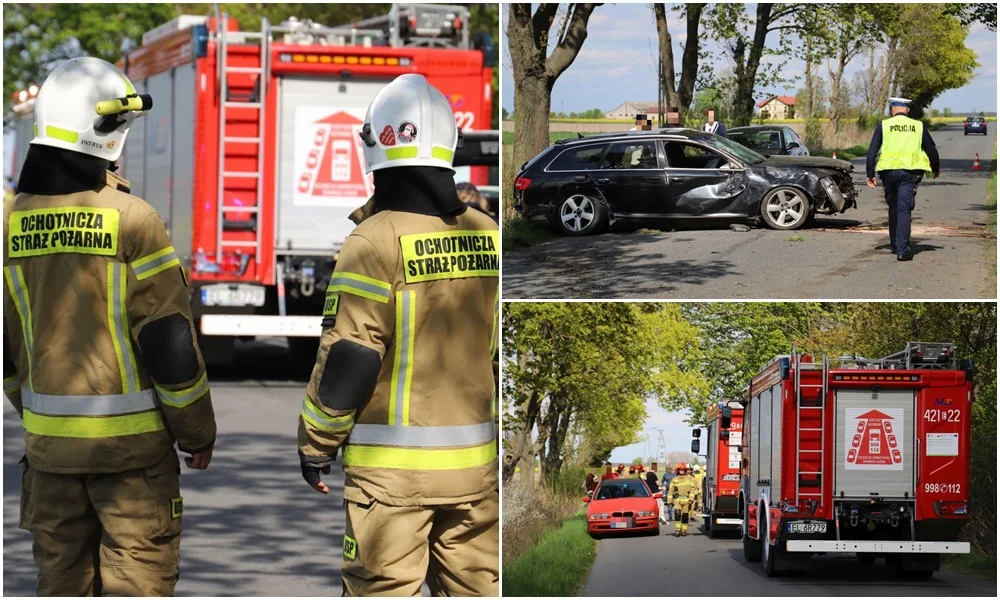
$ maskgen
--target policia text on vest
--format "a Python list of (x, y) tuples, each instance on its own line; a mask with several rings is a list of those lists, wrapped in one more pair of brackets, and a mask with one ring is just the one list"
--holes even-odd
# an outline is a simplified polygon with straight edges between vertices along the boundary
[(913, 257), (910, 245), (911, 214), (915, 207), (917, 186), (925, 174), (938, 177), (940, 169), (939, 156), (932, 138), (921, 122), (905, 116), (905, 102), (894, 103), (894, 115), (884, 121), (875, 129), (866, 160), (867, 187), (874, 188), (876, 172), (882, 180), (888, 211), (890, 247), (899, 260), (908, 261)]

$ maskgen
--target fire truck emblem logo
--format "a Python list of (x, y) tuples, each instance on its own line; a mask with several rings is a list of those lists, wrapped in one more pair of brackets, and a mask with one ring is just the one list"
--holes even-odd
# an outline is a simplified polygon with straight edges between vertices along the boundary
[(902, 431), (894, 431), (894, 426), (901, 430), (904, 424), (903, 416), (898, 409), (847, 410), (845, 428), (845, 467), (849, 469), (876, 470), (886, 469), (893, 470), (901, 470), (903, 459), (896, 435), (902, 436)]
[(397, 135), (400, 142), (407, 143), (412, 143), (415, 139), (417, 135), (417, 128), (413, 123), (407, 122), (403, 122), (399, 127)]
[(379, 139), (383, 146), (394, 146), (396, 142), (395, 141), (395, 133), (390, 125), (386, 125), (383, 129), (380, 135)]

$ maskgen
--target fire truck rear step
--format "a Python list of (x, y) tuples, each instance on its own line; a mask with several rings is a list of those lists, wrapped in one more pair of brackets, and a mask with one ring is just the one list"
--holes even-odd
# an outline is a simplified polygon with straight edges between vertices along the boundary
[(947, 542), (925, 541), (906, 542), (892, 541), (851, 541), (819, 540), (789, 540), (785, 543), (788, 552), (839, 552), (854, 553), (859, 552), (885, 554), (928, 553), (949, 554), (969, 554), (971, 545), (967, 542)]

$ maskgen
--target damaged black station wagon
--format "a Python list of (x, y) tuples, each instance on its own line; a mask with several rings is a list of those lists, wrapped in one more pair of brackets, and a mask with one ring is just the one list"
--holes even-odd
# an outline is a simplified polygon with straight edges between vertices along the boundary
[(850, 176), (854, 166), (847, 161), (818, 157), (763, 156), (739, 144), (714, 134), (687, 129), (665, 129), (654, 131), (634, 131), (588, 136), (556, 143), (523, 166), (515, 179), (515, 208), (528, 218), (546, 218), (556, 229), (568, 235), (585, 235), (599, 232), (619, 221), (650, 224), (684, 218), (749, 219), (777, 230), (799, 229), (816, 214), (837, 214), (856, 206), (857, 191)]

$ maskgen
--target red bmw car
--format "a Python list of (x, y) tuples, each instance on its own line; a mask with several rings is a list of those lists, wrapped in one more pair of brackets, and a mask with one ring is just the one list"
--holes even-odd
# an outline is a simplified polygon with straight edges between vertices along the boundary
[(658, 535), (660, 531), (658, 499), (662, 496), (660, 493), (652, 494), (644, 482), (634, 478), (603, 480), (591, 496), (584, 497), (584, 502), (588, 503), (587, 512), (588, 532), (595, 539), (607, 534), (631, 532), (645, 532), (651, 535)]

